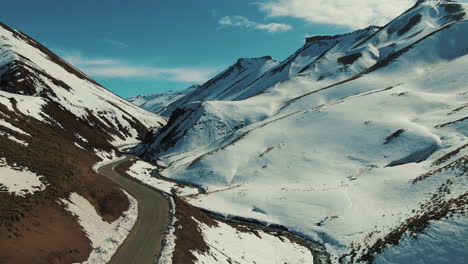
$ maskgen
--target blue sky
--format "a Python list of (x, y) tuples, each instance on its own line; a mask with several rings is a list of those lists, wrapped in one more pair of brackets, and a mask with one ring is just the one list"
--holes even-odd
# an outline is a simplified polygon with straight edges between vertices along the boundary
[(236, 61), (239, 57), (257, 57), (269, 55), (278, 60), (284, 59), (304, 44), (305, 36), (343, 33), (372, 24), (383, 24), (412, 5), (415, 0), (260, 0), (256, 1), (234, 0), (92, 0), (15, 0), (2, 3), (2, 21), (12, 27), (30, 35), (90, 75), (107, 88), (124, 97), (185, 88), (195, 83), (202, 83)]

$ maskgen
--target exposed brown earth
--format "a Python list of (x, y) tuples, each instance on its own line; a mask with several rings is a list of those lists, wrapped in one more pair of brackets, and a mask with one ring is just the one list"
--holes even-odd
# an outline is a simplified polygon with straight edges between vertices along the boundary
[(208, 252), (209, 248), (204, 239), (198, 224), (194, 219), (211, 227), (217, 226), (216, 221), (208, 216), (199, 209), (191, 205), (177, 197), (173, 197), (176, 205), (176, 214), (175, 216), (177, 220), (175, 224), (176, 247), (173, 253), (173, 264), (194, 263), (196, 259), (192, 252), (196, 251), (201, 252)]
[[(16, 137), (29, 143), (27, 148), (9, 139), (5, 136), (0, 136), (0, 157), (5, 157), (7, 165), (27, 169), (43, 177), (43, 181), (48, 185), (46, 189), (33, 195), (17, 196), (4, 192), (0, 192), (0, 263), (70, 263), (84, 261), (91, 251), (90, 242), (77, 222), (76, 218), (59, 206), (58, 200), (68, 198), (70, 192), (76, 192), (83, 196), (92, 203), (104, 220), (110, 222), (116, 220), (128, 207), (127, 197), (108, 179), (97, 174), (90, 167), (100, 159), (90, 152), (94, 147), (109, 150), (114, 149), (106, 140), (107, 135), (98, 128), (83, 125), (83, 121), (51, 102), (46, 108), (46, 114), (60, 123), (63, 127), (45, 123), (9, 110), (4, 106), (0, 104), (0, 111), (3, 117), (8, 116), (8, 122), (19, 128), (32, 136), (23, 135), (0, 125), (0, 130)], [(87, 139), (88, 143), (80, 142), (73, 134), (77, 133)], [(73, 142), (79, 142), (89, 152), (76, 147)]]
[(15, 263), (19, 264), (34, 263), (79, 263), (85, 261), (91, 251), (90, 241), (82, 230), (78, 223), (76, 218), (72, 216), (56, 203), (42, 204), (34, 207), (27, 217), (23, 218), (14, 225), (15, 232), (1, 231), (0, 240), (0, 264), (6, 264)]
[[(9, 50), (10, 45), (6, 43), (3, 47), (15, 54), (14, 58), (2, 67), (0, 79), (0, 90), (7, 92), (0, 95), (4, 99), (9, 99), (13, 110), (0, 103), (0, 118), (28, 134), (19, 133), (8, 127), (0, 125), (0, 156), (6, 165), (17, 170), (28, 170), (42, 177), (41, 180), (46, 186), (45, 190), (21, 196), (8, 193), (6, 187), (0, 184), (0, 263), (71, 263), (85, 261), (91, 251), (90, 242), (74, 216), (64, 209), (59, 201), (68, 198), (71, 192), (77, 193), (86, 198), (105, 221), (111, 222), (119, 218), (129, 207), (129, 202), (125, 194), (111, 180), (96, 173), (90, 168), (101, 159), (94, 154), (96, 150), (107, 152), (119, 152), (110, 144), (116, 137), (124, 140), (132, 135), (131, 130), (135, 129), (141, 139), (147, 132), (147, 127), (124, 109), (110, 99), (102, 98), (104, 102), (112, 107), (105, 111), (83, 108), (86, 114), (77, 116), (60, 104), (68, 100), (57, 96), (57, 88), (69, 91), (76, 89), (86, 89), (86, 87), (73, 87), (61, 80), (59, 76), (52, 76), (38, 67), (28, 58), (13, 49)], [(23, 33), (14, 30), (1, 23), (1, 27), (11, 32), (13, 37), (22, 41), (43, 52), (48, 59), (79, 78), (97, 85), (96, 89), (105, 89), (96, 82), (66, 62), (42, 45)], [(40, 114), (45, 121), (40, 121), (30, 116), (29, 110), (18, 111), (16, 99), (22, 96), (9, 96), (9, 94), (19, 94), (23, 96), (41, 97), (45, 103)], [(28, 143), (27, 147), (9, 139), (9, 135)], [(120, 117), (113, 116), (112, 108), (120, 110), (124, 113)], [(128, 121), (129, 127), (122, 125), (122, 120)], [(47, 85), (46, 79), (53, 83), (54, 87)]]

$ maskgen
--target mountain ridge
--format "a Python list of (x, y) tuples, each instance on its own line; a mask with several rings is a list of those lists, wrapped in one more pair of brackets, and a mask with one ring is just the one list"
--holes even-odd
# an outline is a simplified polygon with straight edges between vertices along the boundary
[[(244, 98), (235, 97), (231, 100), (237, 101), (249, 98), (256, 95), (262, 94), (264, 90), (295, 76), (313, 78), (333, 85), (342, 81), (353, 80), (358, 77), (378, 69), (408, 50), (417, 43), (458, 21), (458, 17), (452, 17), (452, 21), (446, 14), (464, 14), (460, 11), (461, 5), (449, 2), (460, 7), (447, 10), (445, 1), (432, 1), (428, 3), (421, 3), (411, 8), (400, 16), (383, 27), (371, 27), (345, 34), (334, 36), (328, 36), (324, 39), (307, 43), (295, 53), (251, 83), (246, 86), (244, 95), (250, 95)], [(169, 105), (174, 107), (169, 112), (178, 107), (184, 109), (183, 105), (195, 100), (188, 94), (185, 99), (180, 99)], [(182, 129), (175, 125), (172, 134), (181, 136), (187, 134), (184, 130), (189, 131), (190, 127)], [(284, 102), (292, 102), (296, 96), (300, 98), (304, 94), (290, 92), (289, 98), (283, 97)], [(411, 20), (417, 12), (424, 20), (412, 25)], [(420, 26), (425, 23), (429, 23), (434, 26), (416, 30)], [(251, 123), (245, 117), (237, 120), (236, 122)], [(223, 131), (212, 138), (216, 139), (227, 133)], [(184, 144), (189, 146), (180, 150), (191, 149), (193, 144)], [(430, 13), (434, 8), (439, 8), (440, 12)], [(213, 102), (204, 102), (200, 105), (216, 104)], [(405, 33), (400, 34), (398, 29), (405, 29)], [(270, 109), (268, 115), (276, 113)], [(230, 126), (238, 128), (239, 124), (234, 124)], [(262, 120), (262, 116), (254, 120)], [(228, 133), (233, 130), (228, 128)], [(237, 110), (241, 113), (245, 110)], [(219, 118), (214, 116), (214, 120)]]
[[(330, 36), (311, 38), (294, 54), (242, 89), (244, 94), (235, 98), (177, 103), (166, 126), (153, 134), (153, 139), (139, 145), (134, 152), (148, 161), (158, 163), (158, 173), (166, 178), (197, 185), (205, 192), (187, 200), (192, 204), (215, 213), (279, 225), (325, 245), (333, 263), (351, 263), (372, 262), (381, 263), (410, 262), (422, 259), (428, 263), (463, 259), (467, 254), (441, 245), (457, 243), (447, 235), (460, 223), (467, 224), (466, 210), (466, 147), (466, 82), (468, 77), (463, 70), (468, 64), (468, 40), (464, 37), (468, 31), (466, 16), (467, 4), (449, 1), (425, 1), (418, 3), (383, 27), (373, 27), (336, 37)], [(430, 251), (431, 247), (437, 247), (439, 255)]]

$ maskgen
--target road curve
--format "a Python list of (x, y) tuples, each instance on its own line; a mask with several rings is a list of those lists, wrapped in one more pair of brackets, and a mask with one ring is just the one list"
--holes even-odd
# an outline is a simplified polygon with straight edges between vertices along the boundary
[(128, 236), (122, 245), (121, 245), (108, 263), (115, 264), (152, 264), (157, 258), (161, 250), (161, 242), (163, 238), (163, 233), (166, 229), (169, 223), (169, 205), (167, 200), (158, 192), (148, 187), (121, 175), (115, 172), (113, 168), (134, 157), (128, 155), (125, 159), (105, 165), (97, 169), (98, 173), (108, 178), (125, 190), (137, 200), (138, 204), (138, 215), (136, 223)]

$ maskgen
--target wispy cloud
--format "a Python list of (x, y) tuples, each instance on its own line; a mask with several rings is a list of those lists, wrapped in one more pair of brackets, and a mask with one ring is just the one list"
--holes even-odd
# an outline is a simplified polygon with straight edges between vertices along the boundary
[(98, 38), (97, 40), (102, 43), (109, 45), (113, 47), (123, 49), (128, 47), (128, 44), (127, 44), (123, 42), (118, 40), (107, 38)]
[(128, 78), (162, 80), (166, 80), (176, 82), (182, 82), (199, 83), (207, 81), (211, 77), (219, 70), (216, 68), (180, 67), (174, 68), (142, 66), (136, 66), (114, 59), (91, 59), (76, 55), (64, 56), (63, 58), (84, 72), (93, 77), (116, 78)]
[(248, 19), (248, 18), (241, 16), (226, 16), (221, 18), (218, 22), (221, 27), (226, 27), (230, 26), (241, 27), (260, 30), (264, 30), (272, 33), (275, 32), (283, 32), (292, 29), (292, 26), (288, 24), (276, 23), (266, 23), (268, 24), (260, 23), (256, 22)]
[(106, 67), (93, 67), (85, 68), (84, 71), (93, 76), (112, 78), (134, 78), (157, 79), (167, 80), (177, 82), (195, 82), (197, 83), (207, 81), (217, 70), (209, 69), (175, 68), (142, 67), (138, 66), (118, 65), (114, 66)]
[(85, 59), (82, 57), (78, 55), (69, 55), (62, 58), (66, 60), (66, 61), (74, 65), (79, 66), (101, 65), (112, 65), (117, 63), (116, 61), (109, 59)]
[(260, 9), (266, 12), (271, 16), (276, 17), (291, 17), (300, 18), (310, 22), (316, 23), (331, 24), (346, 26), (354, 29), (361, 28), (371, 25), (383, 25), (413, 5), (416, 0), (394, 0), (390, 1), (386, 0), (305, 0), (267, 0), (260, 3)]
[(257, 25), (258, 30), (259, 29), (263, 29), (268, 31), (271, 32), (286, 31), (292, 29), (292, 26), (287, 24), (275, 23), (270, 23), (268, 24), (261, 24)]

